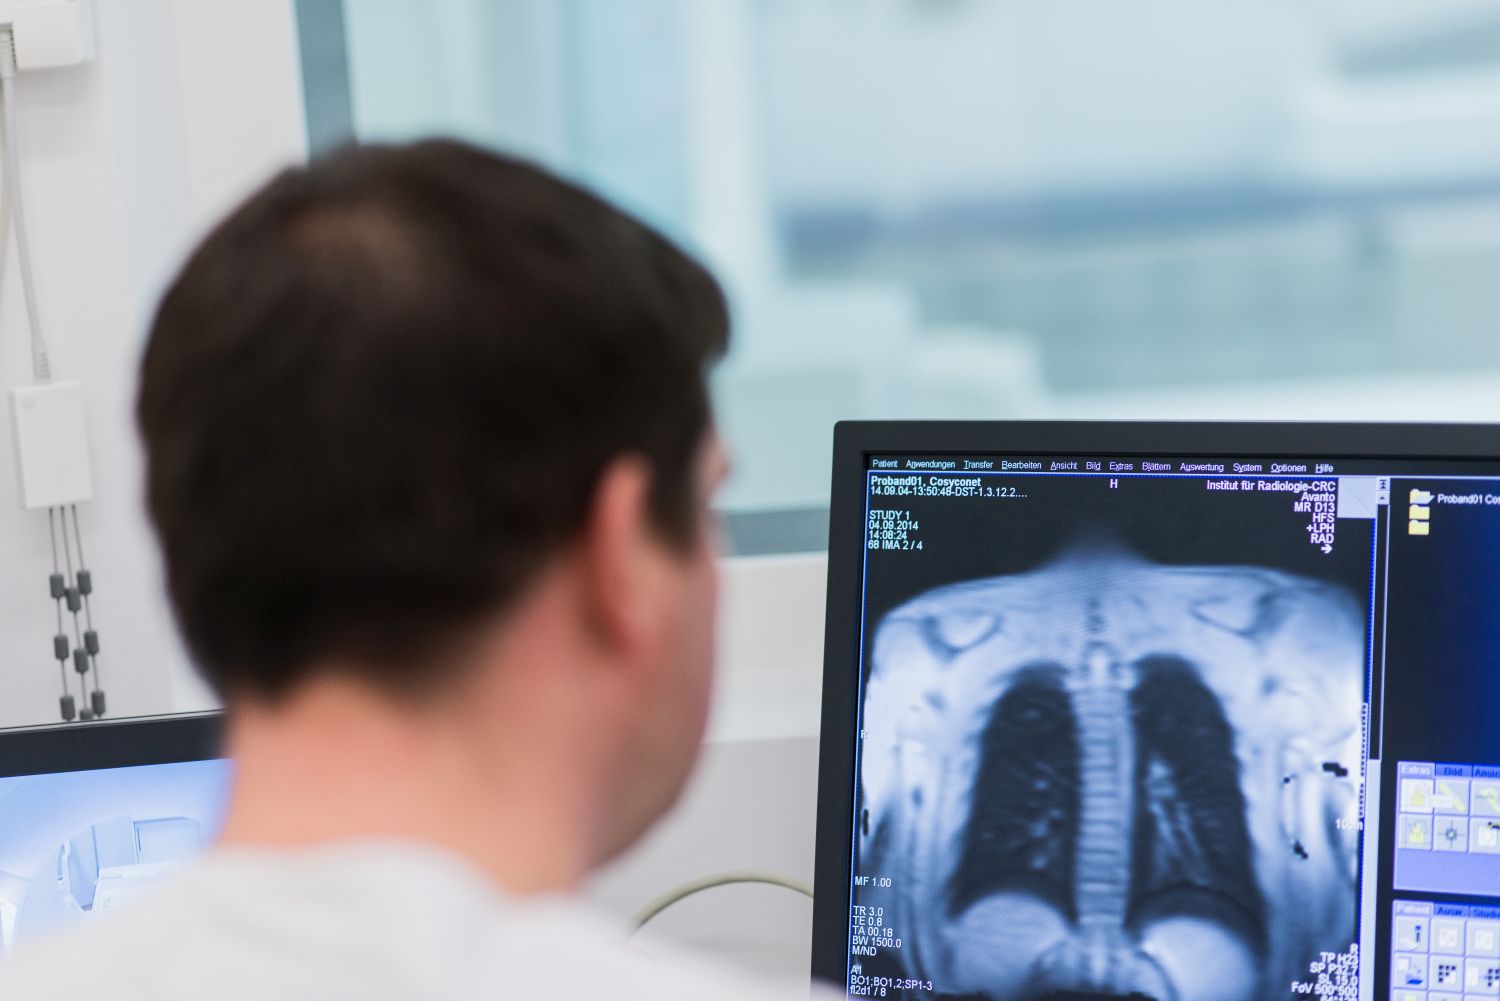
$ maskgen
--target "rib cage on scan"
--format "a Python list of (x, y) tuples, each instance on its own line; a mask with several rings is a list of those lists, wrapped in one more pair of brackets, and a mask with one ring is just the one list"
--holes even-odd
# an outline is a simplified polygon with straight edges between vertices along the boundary
[(1031, 573), (944, 586), (899, 606), (878, 624), (863, 709), (861, 871), (893, 877), (878, 902), (904, 942), (898, 956), (908, 975), (932, 982), (939, 994), (1010, 1000), (1072, 993), (1143, 995), (1165, 1001), (1248, 1001), (1283, 997), (1321, 951), (1345, 952), (1353, 934), (1359, 834), (1335, 824), (1359, 797), (1365, 616), (1349, 594), (1320, 582), (1258, 567), (1166, 567), (1103, 547), (1078, 552)]

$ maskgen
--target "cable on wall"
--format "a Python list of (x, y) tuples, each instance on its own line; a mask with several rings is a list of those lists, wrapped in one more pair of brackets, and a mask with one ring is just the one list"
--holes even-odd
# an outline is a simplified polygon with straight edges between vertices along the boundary
[(3, 115), (3, 134), (5, 169), (5, 182), (10, 210), (12, 228), (15, 234), (25, 310), (30, 333), (33, 374), (35, 382), (43, 383), (51, 381), (50, 361), (40, 319), (23, 203), (15, 93), (16, 59), (13, 31), (9, 25), (0, 25), (0, 111)]
[[(23, 193), (16, 82), (18, 68), (15, 23), (0, 23), (0, 141), (3, 145), (4, 195), (15, 240), (31, 353), (32, 383), (11, 388), (10, 399), (21, 501), (26, 510), (47, 510), (52, 559), (47, 591), (55, 607), (56, 629), (52, 637), (52, 655), (60, 668), (59, 714), (64, 721), (97, 719), (105, 713), (105, 695), (98, 678), (99, 639), (92, 618), (93, 575), (86, 565), (77, 503), (92, 496), (92, 477), (89, 463), (81, 387), (74, 381), (54, 381), (41, 319)], [(77, 16), (77, 9), (31, 7), (27, 68), (68, 65), (81, 60), (82, 27), (68, 20)], [(78, 696), (74, 696), (69, 673), (78, 675)]]

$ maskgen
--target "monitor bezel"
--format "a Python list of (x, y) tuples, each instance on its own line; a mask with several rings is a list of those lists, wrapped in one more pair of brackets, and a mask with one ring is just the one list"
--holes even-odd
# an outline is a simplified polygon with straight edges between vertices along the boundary
[(223, 713), (215, 711), (146, 717), (137, 717), (14, 728), (0, 730), (0, 778), (72, 772), (217, 759), (222, 756)]
[(813, 979), (842, 985), (847, 975), (851, 893), (850, 821), (853, 801), (860, 598), (864, 547), (865, 476), (871, 454), (1119, 455), (1160, 458), (1217, 457), (1471, 461), (1500, 460), (1500, 424), (1134, 421), (909, 421), (845, 421), (835, 425), (830, 499), (827, 589), (816, 827), (811, 968)]

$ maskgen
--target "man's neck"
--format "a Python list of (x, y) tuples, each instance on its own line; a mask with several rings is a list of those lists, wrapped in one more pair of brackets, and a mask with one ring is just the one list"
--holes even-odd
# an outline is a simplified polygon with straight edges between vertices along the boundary
[(502, 889), (522, 895), (576, 887), (590, 863), (591, 805), (569, 790), (584, 788), (575, 770), (589, 766), (566, 747), (544, 742), (558, 739), (519, 720), (514, 728), (465, 727), (466, 706), (429, 706), (414, 710), (347, 680), (332, 677), (315, 682), (278, 705), (242, 704), (231, 712), (227, 749), (235, 764), (234, 788), (221, 843), (227, 847), (286, 850), (369, 839), (404, 840), (451, 852), (487, 873)]

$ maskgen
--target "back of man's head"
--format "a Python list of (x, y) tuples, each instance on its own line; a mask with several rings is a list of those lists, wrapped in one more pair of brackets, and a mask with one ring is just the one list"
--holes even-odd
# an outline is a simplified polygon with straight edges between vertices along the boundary
[(705, 369), (725, 349), (728, 316), (715, 280), (668, 241), (595, 197), (530, 165), (448, 141), (407, 146), (354, 148), (279, 176), (220, 225), (197, 250), (160, 305), (143, 364), (138, 416), (147, 451), (148, 507), (163, 544), (170, 597), (191, 653), (219, 692), (274, 701), (297, 687), (319, 663), (357, 664), (371, 685), (397, 692), (429, 684), (443, 651), (507, 608), (584, 523), (595, 483), (613, 459), (636, 455), (650, 471), (648, 516), (664, 540), (687, 547), (697, 535), (694, 464), (710, 424)]

